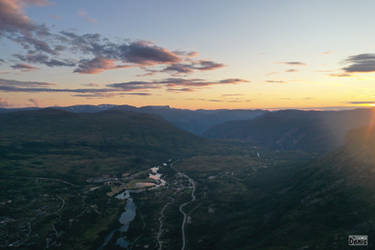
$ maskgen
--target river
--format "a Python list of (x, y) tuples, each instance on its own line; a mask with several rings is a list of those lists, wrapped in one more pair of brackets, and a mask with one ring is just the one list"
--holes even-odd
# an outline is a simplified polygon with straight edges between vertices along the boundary
[[(105, 248), (113, 238), (114, 234), (118, 231), (122, 233), (126, 233), (128, 231), (130, 223), (135, 219), (136, 215), (136, 205), (132, 197), (131, 198), (131, 193), (137, 193), (142, 192), (148, 190), (153, 190), (162, 186), (166, 186), (166, 180), (162, 179), (162, 175), (158, 172), (160, 168), (158, 167), (154, 167), (150, 169), (151, 173), (149, 174), (149, 178), (155, 181), (157, 183), (148, 188), (145, 185), (145, 188), (139, 189), (130, 190), (126, 190), (115, 196), (116, 199), (122, 200), (126, 200), (126, 204), (124, 210), (124, 212), (120, 215), (119, 220), (121, 227), (113, 230), (107, 235), (102, 244), (97, 250), (101, 250)], [(120, 236), (116, 241), (116, 245), (122, 248), (128, 248), (130, 243), (125, 236)]]

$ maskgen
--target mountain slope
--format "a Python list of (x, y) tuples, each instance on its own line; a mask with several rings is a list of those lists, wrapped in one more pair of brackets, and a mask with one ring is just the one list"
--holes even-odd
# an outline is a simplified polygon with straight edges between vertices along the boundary
[(201, 134), (208, 129), (214, 126), (227, 121), (237, 120), (252, 119), (261, 115), (267, 111), (260, 110), (198, 110), (176, 109), (168, 107), (158, 107), (148, 106), (146, 107), (142, 107), (138, 109), (139, 111), (152, 114), (156, 114), (161, 116), (176, 126), (187, 131), (200, 135)]
[(175, 143), (179, 140), (197, 140), (199, 138), (180, 130), (176, 128), (158, 116), (144, 114), (140, 113), (120, 111), (107, 111), (95, 113), (80, 113), (80, 114), (51, 109), (44, 110), (19, 112), (4, 114), (0, 114), (0, 135), (3, 141), (12, 140), (17, 139), (18, 142), (27, 141), (41, 142), (46, 141), (60, 143), (84, 143), (92, 145), (100, 145), (104, 144), (119, 145), (129, 145), (153, 146), (163, 148), (177, 146)]
[[(142, 113), (158, 115), (170, 122), (177, 127), (198, 135), (209, 128), (215, 125), (228, 121), (237, 120), (252, 119), (268, 111), (260, 110), (228, 110), (224, 109), (214, 110), (193, 110), (172, 108), (168, 106), (150, 106), (138, 107), (127, 105), (119, 105), (103, 104), (101, 105), (78, 105), (63, 107), (52, 107), (55, 109), (63, 110), (78, 113), (94, 113), (109, 110), (114, 110), (138, 112)], [(0, 109), (0, 113), (5, 113), (26, 110), (35, 110), (39, 108), (17, 108), (15, 109)]]
[[(0, 114), (0, 158), (11, 167), (0, 169), (5, 174), (31, 174), (60, 175), (78, 179), (103, 173), (117, 173), (128, 168), (142, 168), (154, 161), (158, 161), (176, 157), (186, 156), (203, 146), (205, 141), (191, 134), (176, 128), (160, 117), (143, 113), (120, 111), (106, 111), (94, 113), (74, 113), (66, 111), (50, 109), (25, 111)], [(41, 163), (34, 166), (31, 161)]]
[(209, 138), (249, 141), (262, 146), (274, 149), (290, 150), (323, 151), (328, 151), (339, 146), (343, 143), (346, 133), (351, 129), (363, 126), (369, 123), (373, 115), (373, 111), (369, 109), (361, 109), (363, 110), (339, 111), (310, 111), (288, 110), (267, 113), (252, 120), (236, 121), (227, 122), (216, 126), (206, 131), (203, 135)]
[[(259, 228), (259, 234), (267, 232), (268, 237), (264, 237), (263, 245), (278, 245), (291, 246), (300, 241), (300, 246), (306, 245), (306, 249), (348, 249), (347, 242), (348, 235), (368, 235), (371, 240), (375, 237), (375, 198), (373, 194), (375, 187), (375, 159), (374, 155), (375, 137), (375, 132), (367, 127), (351, 131), (345, 143), (344, 147), (301, 168), (291, 179), (292, 183), (281, 196), (278, 205), (272, 209), (277, 212), (270, 217), (268, 223)], [(293, 242), (289, 242), (284, 239), (288, 235), (293, 235)], [(375, 243), (370, 240), (369, 249), (373, 248)]]
[(190, 227), (190, 241), (193, 249), (258, 249), (277, 250), (281, 249), (330, 250), (348, 249), (348, 235), (356, 234), (369, 236), (369, 247), (364, 249), (374, 249), (375, 242), (370, 239), (375, 239), (375, 150), (375, 130), (361, 128), (350, 132), (343, 146), (327, 155), (301, 162), (281, 160), (292, 152), (279, 151), (280, 155), (275, 154), (272, 158), (262, 153), (256, 157), (249, 155), (243, 155), (239, 158), (218, 156), (190, 159), (176, 166), (186, 171), (198, 184), (196, 194), (201, 204), (192, 206), (192, 223)]

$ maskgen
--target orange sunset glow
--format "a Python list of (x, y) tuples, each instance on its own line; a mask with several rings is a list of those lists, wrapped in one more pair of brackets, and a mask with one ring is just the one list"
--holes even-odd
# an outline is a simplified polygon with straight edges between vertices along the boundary
[[(223, 2), (217, 4), (217, 13), (212, 13), (211, 5), (205, 4), (199, 6), (199, 15), (210, 15), (210, 19), (197, 20), (193, 18), (198, 3), (177, 7), (177, 3), (169, 5), (159, 13), (150, 11), (152, 6), (142, 6), (125, 2), (115, 6), (96, 3), (94, 9), (88, 6), (77, 6), (75, 13), (67, 12), (74, 4), (44, 0), (32, 1), (14, 0), (0, 2), (2, 19), (0, 29), (2, 51), (0, 69), (0, 105), (5, 108), (63, 106), (82, 104), (124, 104), (136, 106), (161, 105), (189, 109), (323, 109), (347, 109), (373, 106), (375, 91), (372, 85), (375, 77), (375, 56), (372, 52), (373, 47), (371, 39), (361, 39), (368, 32), (363, 28), (357, 28), (361, 18), (351, 14), (352, 5), (346, 2), (340, 10), (334, 9), (330, 12), (319, 12), (323, 2), (303, 5), (290, 2), (261, 15), (257, 11), (268, 8), (266, 3), (243, 3), (235, 7)], [(235, 18), (222, 18), (221, 11), (228, 8), (233, 10)], [(345, 30), (337, 29), (334, 23), (325, 24), (334, 16)], [(290, 23), (283, 19), (284, 15), (304, 21)], [(137, 21), (131, 22), (122, 22), (123, 15)], [(324, 43), (316, 37), (326, 37)], [(143, 13), (134, 14), (143, 7)], [(301, 34), (296, 35), (295, 30), (301, 30)], [(355, 35), (347, 36), (352, 31)], [(356, 45), (361, 44), (360, 50)]]

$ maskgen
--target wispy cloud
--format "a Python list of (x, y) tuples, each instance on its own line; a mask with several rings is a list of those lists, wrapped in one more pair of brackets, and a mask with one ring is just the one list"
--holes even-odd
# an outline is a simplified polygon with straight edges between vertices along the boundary
[(329, 76), (336, 77), (348, 77), (353, 76), (351, 74), (347, 73), (331, 73), (333, 74), (329, 74)]
[(100, 85), (96, 83), (84, 83), (80, 85), (83, 85), (81, 86), (92, 87), (97, 87)]
[(83, 10), (79, 10), (78, 13), (78, 15), (86, 21), (92, 23), (96, 23), (97, 21), (96, 19), (89, 16), (87, 12)]
[(323, 51), (322, 54), (325, 55), (333, 54), (335, 52), (331, 51)]
[(243, 94), (223, 94), (220, 96), (225, 97), (230, 97), (243, 96)]
[(35, 107), (39, 107), (40, 103), (39, 105), (39, 100), (32, 98), (28, 99), (28, 101)]
[(0, 107), (3, 108), (11, 106), (10, 105), (6, 99), (5, 101), (5, 99), (0, 97)]
[(287, 65), (291, 66), (306, 66), (307, 64), (303, 62), (299, 61), (283, 61), (285, 62), (280, 62), (278, 63)]
[(96, 74), (102, 72), (106, 70), (124, 68), (128, 68), (132, 66), (128, 65), (117, 65), (115, 64), (116, 60), (114, 59), (110, 59), (99, 57), (97, 57), (91, 60), (82, 59), (79, 64), (77, 68), (73, 71), (75, 72), (87, 74)]
[(96, 93), (78, 94), (74, 94), (71, 96), (84, 98), (91, 99), (99, 99), (110, 98), (115, 96), (130, 95), (145, 96), (149, 96), (152, 94), (150, 93), (135, 92), (125, 93), (114, 92), (112, 93)]
[(130, 95), (143, 96), (149, 96), (153, 94), (149, 93), (137, 92), (131, 92), (129, 93), (124, 94), (126, 95)]
[(253, 101), (250, 99), (242, 99), (238, 98), (230, 99), (216, 99), (198, 98), (185, 98), (185, 100), (194, 101), (210, 102), (223, 103), (242, 103), (246, 102), (247, 103)]
[(290, 73), (299, 72), (299, 70), (295, 69), (287, 69), (289, 70), (285, 70), (285, 72)]
[(116, 83), (107, 85), (109, 87), (120, 88), (125, 90), (139, 88), (156, 88), (161, 86), (174, 87), (201, 87), (213, 85), (218, 85), (235, 84), (246, 83), (250, 81), (242, 79), (234, 78), (230, 78), (217, 81), (208, 81), (201, 79), (195, 79), (173, 78), (168, 78), (163, 80), (147, 81), (133, 81), (120, 83)]
[(351, 104), (358, 104), (356, 105), (361, 104), (375, 104), (375, 101), (351, 101), (346, 103)]
[(270, 83), (287, 83), (285, 81), (281, 80), (268, 80), (265, 82)]
[(1, 86), (18, 87), (43, 87), (56, 85), (53, 83), (46, 82), (28, 81), (21, 81), (5, 79), (0, 79), (0, 88)]
[(181, 92), (184, 91), (193, 91), (198, 89), (201, 87), (205, 87), (213, 85), (218, 85), (237, 84), (246, 83), (249, 81), (243, 79), (231, 78), (215, 81), (209, 81), (201, 79), (168, 78), (163, 80), (147, 81), (132, 81), (107, 84), (105, 88), (79, 88), (75, 89), (65, 88), (51, 88), (50, 86), (54, 85), (53, 83), (21, 81), (0, 79), (0, 91), (5, 92), (21, 92), (32, 93), (47, 92), (70, 93), (76, 93), (76, 96), (83, 96), (78, 94), (91, 94), (91, 96), (97, 96), (107, 94), (108, 97), (110, 93), (124, 93), (132, 95), (148, 95), (148, 93), (144, 93), (140, 94), (135, 92), (136, 91), (152, 90), (153, 89), (163, 88), (169, 91)]
[(182, 73), (186, 74), (191, 73), (195, 71), (207, 71), (214, 70), (219, 68), (224, 67), (224, 64), (218, 63), (212, 61), (204, 60), (199, 60), (197, 61), (193, 61), (189, 63), (184, 63), (172, 64), (168, 66), (160, 71), (158, 72), (165, 72), (178, 73), (176, 74)]
[(191, 92), (195, 90), (192, 88), (167, 88), (167, 91), (172, 92)]
[(118, 93), (89, 93), (85, 94), (74, 94), (71, 96), (75, 97), (79, 97), (89, 99), (97, 99), (110, 98), (118, 95)]
[(36, 70), (40, 69), (31, 65), (22, 63), (17, 63), (19, 64), (15, 64), (10, 67), (17, 70), (21, 70), (23, 72), (29, 72), (35, 70)]
[(18, 54), (14, 54), (14, 57), (23, 62), (41, 64), (45, 65), (49, 67), (62, 67), (60, 66), (68, 67), (72, 67), (76, 65), (76, 64), (73, 60), (67, 59), (61, 59), (49, 58), (51, 57), (47, 55), (40, 52), (33, 51), (25, 55)]

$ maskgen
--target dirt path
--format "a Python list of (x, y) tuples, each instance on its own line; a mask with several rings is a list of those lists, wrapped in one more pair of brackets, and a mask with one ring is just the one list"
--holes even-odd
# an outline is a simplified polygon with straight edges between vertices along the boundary
[(162, 250), (162, 244), (161, 237), (163, 229), (163, 220), (165, 216), (164, 214), (165, 210), (174, 200), (173, 198), (170, 198), (171, 200), (165, 204), (161, 210), (159, 218), (159, 230), (157, 235), (157, 239), (159, 247), (159, 248), (157, 249)]

